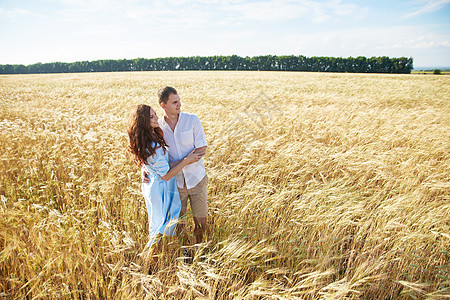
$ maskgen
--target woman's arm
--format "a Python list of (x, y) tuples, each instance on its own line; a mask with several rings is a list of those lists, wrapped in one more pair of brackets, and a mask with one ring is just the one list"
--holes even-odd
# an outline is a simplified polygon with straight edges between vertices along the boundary
[(170, 162), (169, 164), (170, 168), (172, 168), (176, 166), (184, 160), (185, 159), (181, 159), (175, 162)]
[[(204, 156), (206, 154), (206, 150), (207, 146), (202, 146), (204, 147), (196, 148), (195, 148), (193, 153), (198, 154), (202, 154)], [(173, 162), (170, 162), (169, 164), (170, 168), (172, 168), (176, 166), (181, 162), (182, 162), (183, 159)]]
[(189, 153), (186, 157), (178, 161), (171, 164), (170, 163), (170, 167), (169, 171), (164, 175), (160, 177), (166, 181), (170, 180), (173, 177), (178, 173), (186, 166), (201, 159), (204, 155), (204, 153), (194, 153), (195, 149)]

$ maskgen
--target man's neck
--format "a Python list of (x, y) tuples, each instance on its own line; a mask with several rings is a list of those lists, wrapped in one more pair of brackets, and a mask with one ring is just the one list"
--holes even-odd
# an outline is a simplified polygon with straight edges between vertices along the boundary
[(164, 116), (165, 120), (172, 130), (173, 132), (179, 119), (179, 114), (170, 115), (166, 113)]

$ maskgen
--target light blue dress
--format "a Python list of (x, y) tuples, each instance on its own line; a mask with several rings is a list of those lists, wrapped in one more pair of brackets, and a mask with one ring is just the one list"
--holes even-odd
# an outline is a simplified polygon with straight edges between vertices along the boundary
[(147, 158), (147, 162), (143, 167), (148, 172), (149, 183), (142, 183), (141, 189), (144, 197), (148, 213), (149, 225), (149, 236), (150, 238), (148, 246), (151, 247), (154, 243), (159, 241), (161, 235), (172, 236), (175, 234), (176, 224), (179, 217), (181, 207), (181, 203), (175, 178), (174, 177), (167, 181), (163, 180), (161, 176), (163, 176), (170, 170), (168, 159), (168, 151), (164, 151), (162, 147), (155, 149), (156, 153), (154, 155)]

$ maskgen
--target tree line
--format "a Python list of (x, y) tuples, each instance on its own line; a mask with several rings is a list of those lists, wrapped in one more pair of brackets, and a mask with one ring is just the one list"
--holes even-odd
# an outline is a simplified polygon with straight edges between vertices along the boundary
[(404, 57), (396, 58), (390, 58), (386, 56), (368, 58), (361, 56), (355, 58), (351, 57), (346, 58), (336, 57), (325, 57), (285, 56), (279, 56), (271, 55), (248, 57), (233, 56), (212, 56), (172, 57), (147, 59), (143, 58), (114, 60), (81, 61), (69, 63), (58, 62), (48, 63), (39, 63), (28, 65), (0, 65), (0, 74), (19, 74), (52, 73), (99, 72), (140, 71), (197, 70), (242, 70), (265, 71), (294, 71), (327, 72), (372, 73), (395, 73), (410, 74), (413, 67), (413, 59)]

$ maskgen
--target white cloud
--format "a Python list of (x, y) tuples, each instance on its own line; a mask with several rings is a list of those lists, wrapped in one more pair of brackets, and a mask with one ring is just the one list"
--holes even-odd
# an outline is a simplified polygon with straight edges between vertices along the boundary
[(35, 14), (29, 10), (24, 9), (20, 8), (13, 8), (8, 10), (0, 8), (0, 16), (5, 17), (11, 18), (25, 16), (30, 16)]
[(150, 24), (162, 30), (180, 28), (181, 30), (215, 26), (223, 27), (245, 25), (252, 21), (283, 22), (291, 20), (297, 20), (309, 22), (322, 23), (328, 21), (337, 21), (342, 18), (351, 19), (358, 19), (367, 13), (367, 9), (351, 4), (346, 4), (339, 0), (330, 0), (323, 2), (308, 0), (297, 1), (293, 0), (267, 0), (259, 1), (237, 0), (215, 0), (211, 2), (206, 0), (196, 0), (192, 1), (184, 0), (154, 0), (150, 1), (138, 0), (121, 1), (117, 0), (61, 0), (64, 8), (56, 12), (62, 22), (89, 22), (98, 23), (105, 20), (118, 20), (130, 20), (137, 24)]
[(427, 42), (419, 42), (414, 45), (413, 48), (418, 49), (424, 49), (441, 48), (450, 48), (450, 42), (448, 41), (439, 41), (437, 42), (433, 41), (429, 41)]
[(230, 31), (216, 35), (216, 39), (219, 41), (223, 41), (228, 43), (231, 42), (238, 40), (248, 39), (259, 35), (259, 32), (250, 30), (238, 30), (236, 31)]
[(385, 55), (390, 56), (398, 56), (399, 52), (403, 56), (412, 56), (415, 49), (429, 49), (448, 48), (450, 44), (450, 34), (435, 34), (430, 30), (423, 26), (397, 26), (399, 27), (379, 28), (373, 28), (369, 27), (352, 29), (321, 32), (317, 32), (313, 34), (297, 34), (284, 36), (284, 40), (290, 47), (308, 55), (341, 56), (381, 56)]
[(268, 21), (289, 20), (300, 16), (306, 14), (308, 10), (307, 6), (303, 3), (299, 3), (295, 4), (288, 1), (266, 1), (262, 2), (251, 2), (240, 4), (236, 4), (226, 5), (224, 9), (236, 15), (237, 18), (242, 17), (247, 20)]
[(450, 0), (427, 0), (426, 3), (419, 8), (412, 12), (402, 17), (405, 18), (409, 18), (423, 14), (428, 13), (430, 13), (438, 10), (450, 3)]
[(334, 20), (338, 17), (346, 16), (351, 18), (355, 17), (359, 18), (367, 12), (367, 9), (350, 4), (344, 4), (339, 0), (332, 0), (324, 2), (305, 0), (300, 1), (284, 0), (267, 0), (269, 1), (250, 2), (235, 4), (225, 4), (223, 10), (231, 12), (240, 16), (247, 20), (264, 21), (284, 21), (303, 18), (318, 23), (330, 20)]
[[(103, 23), (106, 19), (114, 21), (119, 20), (123, 23), (127, 23), (132, 28), (139, 30), (140, 26), (151, 25), (161, 31), (167, 29), (172, 30), (176, 28), (184, 29), (189, 28), (197, 28), (213, 22), (214, 10), (211, 5), (206, 5), (200, 1), (174, 0), (167, 1), (159, 0), (148, 1), (138, 0), (129, 0), (124, 2), (117, 0), (110, 1), (102, 0), (93, 0), (92, 4), (86, 5), (82, 4), (91, 0), (82, 0), (75, 5), (70, 5), (59, 12), (66, 20), (91, 20), (98, 22), (103, 19)], [(73, 0), (65, 0), (71, 4)]]

